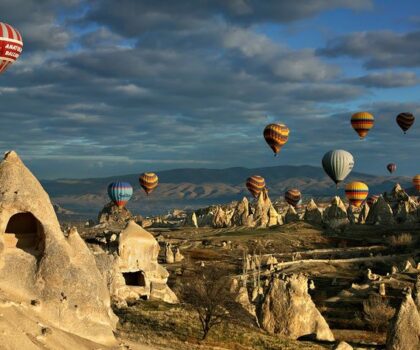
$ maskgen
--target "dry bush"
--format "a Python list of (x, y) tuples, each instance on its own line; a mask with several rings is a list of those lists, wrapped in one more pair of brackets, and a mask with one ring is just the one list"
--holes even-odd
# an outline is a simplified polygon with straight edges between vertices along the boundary
[(410, 246), (413, 242), (413, 238), (411, 234), (409, 233), (402, 233), (402, 234), (390, 236), (387, 241), (390, 246), (396, 248), (402, 248)]
[(363, 302), (363, 316), (364, 320), (368, 323), (372, 330), (378, 333), (378, 331), (385, 331), (391, 318), (394, 316), (395, 310), (393, 307), (389, 306), (388, 302), (379, 295), (370, 295), (368, 299)]

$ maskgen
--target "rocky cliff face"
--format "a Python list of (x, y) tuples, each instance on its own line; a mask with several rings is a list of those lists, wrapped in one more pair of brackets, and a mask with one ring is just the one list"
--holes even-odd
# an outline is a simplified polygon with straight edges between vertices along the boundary
[(278, 334), (292, 339), (296, 339), (302, 336), (314, 334), (318, 340), (334, 341), (334, 337), (327, 323), (314, 304), (308, 292), (308, 281), (306, 277), (302, 275), (292, 275), (284, 280), (277, 278), (273, 278), (263, 299), (262, 303), (259, 307), (258, 313), (259, 321), (263, 329), (272, 334)]
[(411, 294), (411, 290), (407, 289), (404, 293), (404, 298), (390, 325), (387, 336), (386, 349), (389, 350), (416, 350), (420, 349), (420, 315)]

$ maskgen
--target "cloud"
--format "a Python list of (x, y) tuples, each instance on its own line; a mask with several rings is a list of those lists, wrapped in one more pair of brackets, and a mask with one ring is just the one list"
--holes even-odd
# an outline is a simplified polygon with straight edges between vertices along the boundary
[[(281, 164), (319, 164), (320, 157), (330, 148), (343, 147), (358, 153), (371, 146), (371, 152), (381, 152), (384, 145), (383, 137), (390, 144), (396, 144), (393, 134), (382, 128), (382, 116), (410, 106), (388, 101), (390, 112), (384, 110), (385, 105), (371, 106), (381, 122), (371, 136), (375, 143), (359, 144), (357, 136), (349, 126), (349, 118), (371, 87), (386, 86), (393, 87), (402, 86), (396, 81), (413, 82), (418, 79), (413, 72), (389, 71), (345, 79), (339, 66), (319, 55), (315, 48), (294, 49), (258, 26), (274, 22), (284, 25), (292, 20), (301, 20), (330, 9), (341, 8), (363, 9), (370, 1), (315, 1), (304, 3), (279, 1), (263, 3), (259, 1), (146, 1), (67, 1), (59, 2), (46, 0), (39, 5), (43, 12), (38, 14), (35, 2), (28, 1), (28, 11), (33, 11), (35, 16), (10, 12), (8, 18), (19, 27), (27, 26), (35, 33), (25, 36), (29, 49), (0, 79), (0, 96), (2, 100), (2, 127), (0, 131), (0, 149), (16, 148), (43, 177), (79, 177), (104, 175), (187, 166), (208, 166), (214, 167), (275, 165), (272, 154), (262, 138), (262, 128), (269, 122), (285, 122), (291, 128), (291, 137), (280, 158)], [(41, 40), (49, 27), (53, 38), (56, 28), (63, 36), (59, 44)], [(361, 163), (372, 169), (372, 164), (362, 152)], [(409, 137), (418, 136), (415, 130)]]
[(354, 58), (362, 59), (366, 68), (370, 69), (377, 68), (404, 67), (420, 67), (420, 31), (415, 31), (402, 34), (389, 31), (376, 31), (374, 32), (361, 32), (348, 34), (332, 39), (328, 41), (326, 47), (318, 50), (319, 54), (331, 57), (348, 56)]
[(324, 11), (342, 8), (357, 10), (371, 9), (373, 2), (369, 0), (314, 0), (308, 1), (266, 0), (262, 1), (256, 0), (189, 0), (179, 1), (163, 0), (159, 1), (135, 0), (122, 0), (117, 2), (110, 0), (98, 0), (93, 2), (91, 9), (86, 15), (86, 20), (108, 25), (121, 34), (132, 37), (136, 37), (148, 31), (155, 30), (166, 30), (175, 31), (194, 28), (198, 22), (207, 19), (221, 18), (234, 24), (249, 25), (269, 22), (276, 23), (287, 23), (312, 17)]
[(419, 84), (419, 80), (415, 72), (401, 72), (387, 71), (385, 72), (375, 73), (369, 74), (362, 76), (356, 78), (348, 79), (348, 82), (367, 87), (380, 88), (393, 88), (415, 86)]

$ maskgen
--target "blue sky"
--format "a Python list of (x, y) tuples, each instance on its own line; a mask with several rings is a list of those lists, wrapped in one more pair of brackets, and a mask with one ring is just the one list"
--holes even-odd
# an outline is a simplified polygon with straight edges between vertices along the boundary
[[(395, 123), (395, 116), (402, 111), (419, 115), (420, 23), (420, 3), (416, 1), (326, 0), (291, 1), (267, 0), (190, 0), (176, 1), (122, 0), (117, 2), (109, 0), (47, 0), (40, 3), (34, 0), (3, 0), (0, 5), (1, 21), (11, 24), (22, 33), (24, 40), (23, 54), (9, 70), (0, 76), (0, 102), (2, 106), (1, 150), (16, 149), (40, 178), (105, 176), (186, 167), (222, 168), (232, 166), (260, 167), (287, 164), (319, 165), (323, 154), (329, 150), (342, 148), (352, 152), (356, 160), (355, 171), (386, 175), (385, 165), (396, 161), (400, 175), (419, 173), (420, 121), (405, 136)], [(262, 137), (262, 131), (267, 122), (285, 122), (291, 130), (290, 138), (279, 157), (274, 158)], [(365, 141), (360, 141), (348, 123), (351, 113), (366, 109), (375, 115), (376, 124)]]

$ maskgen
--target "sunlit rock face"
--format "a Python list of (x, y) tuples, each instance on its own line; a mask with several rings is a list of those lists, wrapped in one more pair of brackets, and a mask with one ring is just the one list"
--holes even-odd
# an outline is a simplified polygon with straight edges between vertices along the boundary
[(7, 152), (0, 166), (0, 288), (10, 300), (18, 302), (32, 300), (37, 305), (36, 312), (50, 324), (60, 329), (103, 344), (112, 344), (116, 341), (113, 334), (117, 319), (110, 307), (110, 297), (106, 284), (96, 266), (94, 258), (76, 230), (72, 229), (66, 238), (62, 232), (49, 197), (33, 174), (28, 170), (16, 153)]
[(413, 350), (420, 349), (420, 315), (415, 303), (411, 295), (411, 290), (409, 289), (404, 292), (404, 298), (390, 325), (387, 336), (386, 349), (389, 350)]
[(167, 281), (169, 274), (165, 268), (158, 263), (159, 245), (154, 236), (133, 221), (129, 221), (126, 227), (119, 235), (117, 257), (115, 258), (111, 252), (104, 253), (99, 264), (103, 273), (109, 282), (109, 286), (112, 297), (117, 304), (122, 304), (130, 299), (147, 298), (162, 300), (169, 303), (177, 303), (178, 299), (171, 289), (167, 285)]
[(285, 279), (273, 278), (270, 283), (268, 289), (258, 310), (259, 321), (263, 329), (272, 334), (278, 334), (292, 339), (296, 339), (305, 335), (315, 334), (318, 340), (334, 341), (334, 337), (327, 323), (314, 304), (308, 292), (308, 280), (303, 274), (289, 276)]

